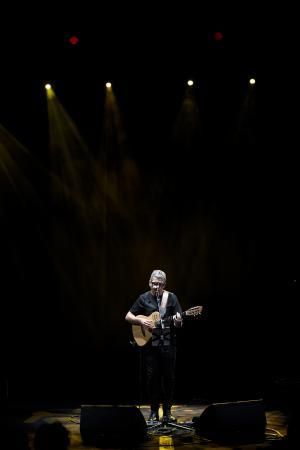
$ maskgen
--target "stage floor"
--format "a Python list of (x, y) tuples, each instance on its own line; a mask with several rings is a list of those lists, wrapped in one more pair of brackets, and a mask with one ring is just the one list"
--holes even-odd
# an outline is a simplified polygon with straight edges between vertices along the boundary
[[(167, 450), (168, 449), (211, 449), (209, 448), (228, 449), (235, 448), (242, 449), (285, 448), (286, 443), (285, 439), (287, 432), (287, 418), (285, 413), (279, 410), (274, 410), (266, 411), (266, 419), (267, 423), (264, 440), (253, 442), (240, 438), (239, 442), (222, 441), (211, 439), (196, 432), (193, 421), (194, 416), (199, 418), (208, 405), (195, 404), (191, 405), (178, 404), (173, 406), (172, 413), (177, 419), (177, 424), (184, 428), (166, 426), (152, 427), (147, 421), (147, 432), (148, 436), (147, 440), (137, 445), (133, 446), (126, 444), (126, 448), (157, 449)], [(56, 408), (36, 410), (28, 414), (22, 419), (29, 441), (30, 446), (33, 450), (33, 442), (36, 431), (41, 424), (48, 423), (58, 422), (64, 426), (69, 432), (70, 444), (69, 449), (75, 449), (80, 450), (97, 448), (92, 446), (87, 446), (83, 444), (80, 432), (81, 406), (77, 408), (71, 409)], [(144, 405), (136, 407), (140, 410), (146, 421), (149, 414), (149, 406)], [(116, 446), (112, 439), (112, 448), (124, 448), (122, 443)], [(106, 441), (104, 448), (110, 448)]]

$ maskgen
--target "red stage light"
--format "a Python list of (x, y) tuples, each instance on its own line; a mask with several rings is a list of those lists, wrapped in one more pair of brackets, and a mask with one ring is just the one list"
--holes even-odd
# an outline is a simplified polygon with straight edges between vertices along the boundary
[(213, 35), (213, 39), (216, 41), (221, 41), (223, 40), (223, 36), (222, 32), (218, 31), (220, 32), (214, 32)]
[(76, 36), (74, 35), (70, 37), (69, 40), (70, 44), (75, 45), (77, 45), (79, 42), (79, 38)]

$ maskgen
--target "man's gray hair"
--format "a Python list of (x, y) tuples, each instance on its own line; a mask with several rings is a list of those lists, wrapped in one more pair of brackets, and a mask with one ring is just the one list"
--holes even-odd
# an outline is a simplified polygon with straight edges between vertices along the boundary
[(163, 280), (164, 284), (166, 284), (166, 276), (165, 272), (161, 271), (163, 270), (156, 269), (158, 270), (154, 270), (151, 274), (150, 279), (149, 281), (151, 282), (153, 277), (159, 278)]

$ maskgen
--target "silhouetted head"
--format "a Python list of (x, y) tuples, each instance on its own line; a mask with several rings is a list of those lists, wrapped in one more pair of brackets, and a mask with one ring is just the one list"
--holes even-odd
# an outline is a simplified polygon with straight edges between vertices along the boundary
[(7, 442), (7, 447), (5, 447), (9, 450), (29, 450), (29, 442), (28, 437), (23, 425), (15, 423), (9, 423), (5, 434), (1, 434), (2, 437), (3, 435), (3, 440)]
[(40, 426), (37, 430), (35, 435), (34, 442), (35, 450), (67, 450), (70, 441), (69, 438), (69, 433), (67, 429), (59, 422), (55, 422), (53, 423), (45, 423)]

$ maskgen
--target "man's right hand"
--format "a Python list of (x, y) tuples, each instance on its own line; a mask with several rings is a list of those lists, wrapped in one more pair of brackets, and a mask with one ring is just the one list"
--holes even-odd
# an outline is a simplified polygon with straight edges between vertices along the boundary
[(140, 324), (145, 327), (150, 328), (150, 329), (153, 328), (153, 322), (151, 320), (143, 318), (140, 318)]

